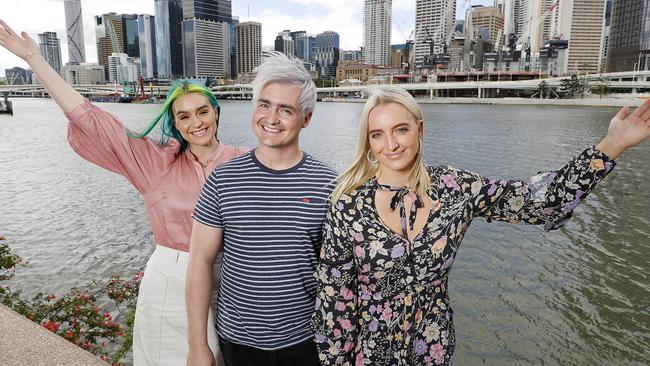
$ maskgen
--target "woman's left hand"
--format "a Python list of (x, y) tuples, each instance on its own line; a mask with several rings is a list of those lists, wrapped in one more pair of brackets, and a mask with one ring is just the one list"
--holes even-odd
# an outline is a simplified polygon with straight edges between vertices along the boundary
[(638, 145), (650, 136), (650, 98), (630, 114), (629, 107), (623, 107), (611, 121), (608, 130), (607, 136), (598, 144), (597, 148), (611, 158), (614, 159), (628, 148)]

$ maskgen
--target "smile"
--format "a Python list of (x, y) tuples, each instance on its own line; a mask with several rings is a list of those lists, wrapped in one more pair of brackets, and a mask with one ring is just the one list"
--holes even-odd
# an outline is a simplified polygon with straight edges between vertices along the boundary
[(404, 154), (404, 151), (400, 152), (394, 153), (386, 153), (383, 155), (390, 160), (397, 160), (401, 158)]
[(265, 125), (261, 125), (262, 128), (265, 132), (270, 133), (279, 133), (283, 131), (280, 129), (273, 128)]
[(191, 132), (192, 135), (198, 137), (204, 136), (207, 131), (207, 128), (204, 128), (199, 130)]

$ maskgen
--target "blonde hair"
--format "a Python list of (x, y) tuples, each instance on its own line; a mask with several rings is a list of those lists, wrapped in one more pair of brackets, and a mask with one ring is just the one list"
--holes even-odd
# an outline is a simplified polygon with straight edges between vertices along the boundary
[[(367, 154), (370, 150), (369, 135), (369, 115), (373, 108), (382, 104), (395, 103), (404, 107), (412, 114), (416, 121), (423, 121), (423, 114), (417, 102), (408, 92), (401, 88), (389, 86), (374, 91), (366, 102), (361, 115), (361, 119), (359, 136), (356, 155), (352, 164), (339, 176), (337, 185), (332, 193), (331, 202), (337, 202), (343, 194), (349, 193), (363, 184), (378, 173), (379, 165), (368, 162)], [(417, 194), (421, 196), (425, 195), (431, 187), (430, 178), (422, 162), (422, 140), (420, 140), (420, 147), (409, 175), (410, 186), (414, 188)]]

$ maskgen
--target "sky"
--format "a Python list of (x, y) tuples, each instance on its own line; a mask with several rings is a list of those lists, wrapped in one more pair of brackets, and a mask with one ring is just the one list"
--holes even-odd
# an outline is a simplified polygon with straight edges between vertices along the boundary
[[(313, 35), (329, 30), (339, 33), (341, 49), (355, 50), (360, 48), (363, 42), (362, 14), (364, 0), (232, 0), (232, 13), (242, 22), (251, 20), (262, 23), (263, 47), (272, 47), (277, 33), (287, 28), (293, 31), (304, 30)], [(0, 0), (0, 17), (18, 33), (25, 31), (37, 41), (37, 34), (47, 31), (55, 31), (61, 41), (61, 49), (63, 65), (68, 61), (68, 51), (65, 31), (66, 27), (63, 0)], [(94, 26), (94, 16), (110, 12), (130, 14), (154, 14), (154, 0), (82, 0), (82, 5), (86, 58), (86, 62), (97, 62), (97, 56)], [(391, 44), (404, 43), (414, 26), (415, 16), (415, 0), (393, 0)], [(0, 76), (4, 76), (4, 70), (16, 66), (27, 67), (26, 63), (6, 50), (0, 48)], [(471, 5), (492, 5), (494, 0), (457, 0), (457, 18), (463, 19), (466, 9)]]

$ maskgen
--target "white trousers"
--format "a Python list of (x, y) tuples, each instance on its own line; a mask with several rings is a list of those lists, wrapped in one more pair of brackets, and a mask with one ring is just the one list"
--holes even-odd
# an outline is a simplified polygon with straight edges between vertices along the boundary
[[(139, 290), (135, 318), (133, 342), (133, 354), (134, 366), (185, 365), (188, 353), (187, 318), (185, 296), (186, 273), (190, 254), (158, 245), (147, 263)], [(215, 288), (213, 292), (212, 303), (208, 316), (207, 333), (209, 345), (215, 355), (217, 366), (224, 366), (222, 354), (219, 348), (215, 324), (215, 316), (217, 293), (220, 281), (221, 255), (219, 255), (214, 266), (214, 279)]]

